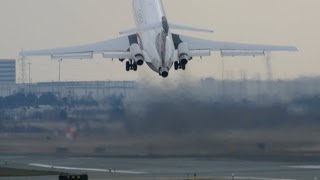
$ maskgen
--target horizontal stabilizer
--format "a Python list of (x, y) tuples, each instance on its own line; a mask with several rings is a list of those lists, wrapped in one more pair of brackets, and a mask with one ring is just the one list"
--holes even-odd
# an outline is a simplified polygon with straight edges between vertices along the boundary
[(146, 31), (157, 28), (161, 28), (162, 26), (163, 25), (159, 22), (160, 23), (156, 23), (147, 25), (141, 26), (134, 28), (124, 31), (123, 31), (119, 33), (120, 35), (135, 34), (137, 33)]
[(170, 28), (174, 29), (183, 30), (189, 31), (202, 32), (211, 33), (215, 32), (213, 30), (198, 28), (187, 26), (177, 24), (171, 23), (169, 23)]
[[(159, 23), (157, 23), (146, 25), (141, 26), (124, 31), (120, 32), (120, 35), (135, 34), (141, 32), (147, 31), (149, 30), (163, 27), (163, 25), (160, 21)], [(187, 26), (175, 24), (173, 23), (169, 23), (169, 28), (180, 30), (192, 31), (199, 32), (213, 33), (214, 31), (212, 30), (199, 28)]]

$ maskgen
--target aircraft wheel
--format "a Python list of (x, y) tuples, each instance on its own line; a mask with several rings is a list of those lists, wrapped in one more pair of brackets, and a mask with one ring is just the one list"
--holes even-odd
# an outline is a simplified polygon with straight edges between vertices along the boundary
[(176, 60), (176, 62), (174, 62), (174, 69), (177, 70), (179, 69), (179, 64)]
[(136, 71), (137, 71), (137, 64), (135, 62), (133, 65), (133, 70)]
[(182, 70), (185, 70), (186, 69), (186, 65), (184, 64), (182, 64), (181, 67)]
[(126, 62), (126, 71), (130, 71), (130, 63), (128, 62)]

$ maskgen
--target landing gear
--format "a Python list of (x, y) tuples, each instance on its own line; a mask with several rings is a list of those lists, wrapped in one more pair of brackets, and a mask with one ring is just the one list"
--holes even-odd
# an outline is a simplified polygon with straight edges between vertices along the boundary
[(186, 69), (186, 63), (184, 63), (176, 61), (175, 63), (174, 61), (174, 69), (177, 70), (181, 69), (184, 70)]
[(130, 71), (130, 64), (127, 60), (126, 65), (126, 71)]
[(126, 62), (126, 71), (128, 71), (132, 70), (137, 71), (138, 67), (138, 65), (132, 60), (130, 60)]
[(133, 63), (132, 67), (133, 65), (133, 70), (136, 71), (137, 71), (137, 65), (138, 64), (134, 63)]
[(174, 69), (177, 70), (179, 69), (179, 62), (175, 61), (174, 64)]
[(185, 70), (186, 68), (186, 64), (182, 64), (181, 67), (182, 70)]

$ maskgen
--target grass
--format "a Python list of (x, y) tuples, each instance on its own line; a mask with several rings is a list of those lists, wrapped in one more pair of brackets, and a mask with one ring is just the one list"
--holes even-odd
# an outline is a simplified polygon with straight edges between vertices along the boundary
[(59, 172), (49, 171), (32, 170), (20, 169), (10, 168), (0, 167), (0, 177), (15, 177), (32, 176), (46, 176), (53, 175), (57, 175), (61, 174)]

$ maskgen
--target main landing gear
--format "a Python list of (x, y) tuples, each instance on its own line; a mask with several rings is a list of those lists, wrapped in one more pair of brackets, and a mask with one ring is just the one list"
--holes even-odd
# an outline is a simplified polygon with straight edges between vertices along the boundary
[(177, 70), (181, 69), (184, 70), (186, 69), (186, 64), (188, 63), (184, 63), (176, 61), (175, 63), (174, 61), (174, 69)]
[(132, 60), (130, 60), (126, 62), (126, 71), (128, 71), (132, 70), (137, 71), (138, 65)]

